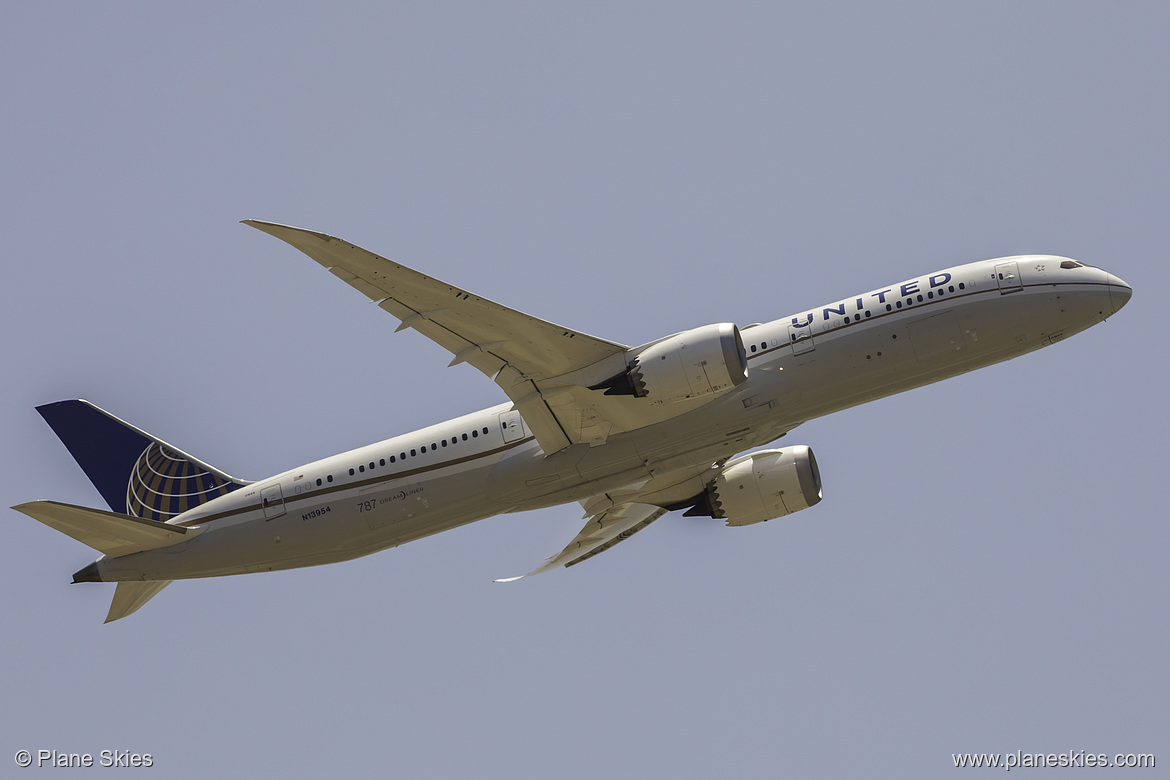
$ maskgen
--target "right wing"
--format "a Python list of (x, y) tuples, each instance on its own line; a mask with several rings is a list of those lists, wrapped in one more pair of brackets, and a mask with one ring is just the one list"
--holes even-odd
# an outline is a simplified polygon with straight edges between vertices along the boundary
[[(467, 362), (494, 380), (513, 401), (544, 451), (550, 454), (577, 442), (602, 441), (611, 428), (600, 425), (593, 411), (581, 408), (577, 400), (549, 390), (556, 382), (542, 388), (544, 381), (574, 373), (573, 384), (589, 386), (624, 371), (627, 347), (558, 326), (504, 306), (432, 278), (335, 237), (305, 229), (247, 219), (243, 223), (277, 237), (301, 251), (402, 321), (400, 328), (413, 328), (453, 354), (451, 365)], [(590, 370), (577, 377), (582, 368)]]

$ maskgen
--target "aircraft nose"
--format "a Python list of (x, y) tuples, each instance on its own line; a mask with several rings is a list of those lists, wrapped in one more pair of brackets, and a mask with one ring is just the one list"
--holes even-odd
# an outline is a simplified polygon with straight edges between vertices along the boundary
[(1132, 289), (1129, 285), (1119, 278), (1109, 273), (1108, 278), (1108, 283), (1110, 295), (1110, 299), (1114, 313), (1118, 312), (1130, 299), (1132, 295)]

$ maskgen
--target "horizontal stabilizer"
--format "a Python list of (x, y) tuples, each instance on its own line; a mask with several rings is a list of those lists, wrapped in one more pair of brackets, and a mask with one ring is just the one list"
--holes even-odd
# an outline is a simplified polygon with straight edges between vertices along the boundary
[(110, 512), (52, 501), (35, 501), (11, 507), (113, 558), (151, 549), (170, 546), (194, 535), (185, 528)]
[(107, 623), (131, 615), (173, 581), (167, 580), (157, 581), (131, 582), (127, 581), (118, 583), (108, 614), (104, 622)]

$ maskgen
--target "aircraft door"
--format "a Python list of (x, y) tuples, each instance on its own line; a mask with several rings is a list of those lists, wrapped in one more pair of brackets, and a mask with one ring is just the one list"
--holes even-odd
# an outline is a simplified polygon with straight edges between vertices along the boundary
[(1017, 291), (1022, 289), (1022, 281), (1020, 277), (1017, 264), (1014, 260), (1010, 262), (1000, 263), (995, 266), (995, 275), (1001, 294), (1005, 294)]
[(524, 437), (524, 426), (519, 412), (515, 410), (513, 410), (499, 414), (499, 418), (505, 444), (506, 443), (511, 443)]
[(285, 514), (285, 507), (282, 493), (280, 485), (276, 484), (262, 490), (261, 493), (261, 498), (265, 519), (270, 520)]
[(792, 324), (788, 324), (789, 341), (792, 347), (794, 355), (799, 355), (814, 350), (815, 346), (812, 336), (812, 319), (810, 315), (808, 324), (802, 327)]

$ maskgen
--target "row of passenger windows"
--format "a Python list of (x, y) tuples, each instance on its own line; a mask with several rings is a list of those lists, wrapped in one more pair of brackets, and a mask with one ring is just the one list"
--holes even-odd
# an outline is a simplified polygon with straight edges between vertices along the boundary
[[(489, 433), (488, 426), (455, 436), (415, 448), (401, 452), (396, 456), (391, 454), (388, 458), (381, 458), (377, 462), (371, 461), (367, 464), (363, 464), (349, 468), (348, 472), (350, 476), (374, 470), (379, 467), (385, 467), (388, 460), (391, 464), (401, 461), (405, 461), (409, 457), (415, 457), (430, 451), (456, 445), (461, 441), (465, 442)], [(327, 475), (324, 482), (331, 483), (335, 480), (333, 475)], [(316, 478), (316, 486), (324, 485), (322, 478)]]
[[(927, 299), (934, 299), (936, 290), (931, 290), (926, 294), (925, 299), (923, 294), (919, 294), (915, 297), (913, 296), (905, 298), (905, 305), (909, 308), (916, 300), (920, 303)], [(939, 298), (947, 291), (954, 293), (957, 288), (953, 285), (949, 285), (947, 289), (939, 288), (937, 291)], [(895, 308), (902, 308), (903, 304), (902, 300), (898, 300), (892, 305), (887, 303), (885, 307), (888, 312)], [(958, 284), (958, 290), (965, 290), (965, 284), (963, 281)]]
[[(937, 296), (941, 297), (947, 292), (953, 293), (957, 290), (954, 284), (947, 287), (929, 291), (925, 295), (921, 294), (905, 298), (905, 307), (912, 306), (916, 300), (921, 303), (928, 299), (933, 299)], [(903, 308), (903, 301), (899, 300), (892, 304), (884, 304), (887, 312)], [(859, 321), (863, 318), (861, 313), (856, 313), (852, 317), (853, 321)], [(959, 290), (965, 290), (965, 282), (960, 282), (957, 286)], [(866, 310), (863, 315), (867, 318), (871, 317), (872, 311)], [(797, 341), (797, 333), (790, 336), (791, 341)], [(850, 320), (847, 314), (841, 324), (845, 324)], [(756, 352), (756, 345), (751, 345), (751, 352)], [(760, 349), (766, 348), (766, 344), (761, 344)]]

